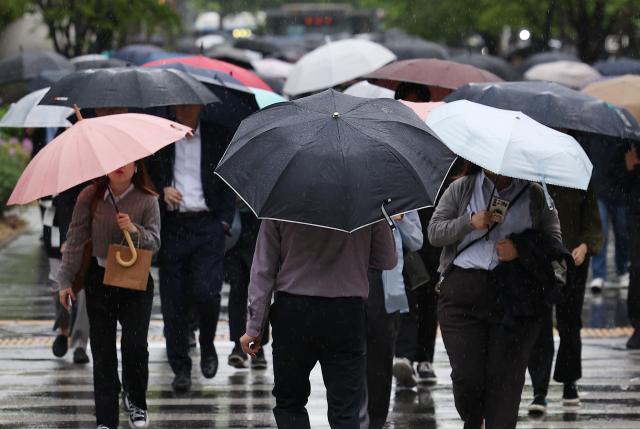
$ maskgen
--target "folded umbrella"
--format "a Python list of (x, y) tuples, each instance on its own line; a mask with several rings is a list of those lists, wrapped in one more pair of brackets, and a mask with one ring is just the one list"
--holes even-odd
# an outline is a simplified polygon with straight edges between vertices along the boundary
[(556, 83), (533, 82), (515, 82), (472, 84), (467, 85), (450, 94), (445, 101), (449, 102), (464, 99), (496, 108), (521, 111), (535, 120), (549, 127), (560, 129), (567, 129), (622, 138), (639, 138), (638, 131), (638, 123), (629, 112), (595, 98)]
[(459, 156), (475, 164), (496, 174), (513, 178), (578, 189), (586, 190), (590, 180), (593, 167), (588, 157), (580, 145), (573, 137), (542, 125), (521, 112), (498, 109), (463, 100), (445, 104), (432, 111), (425, 121), (450, 149)]
[(581, 91), (586, 94), (627, 109), (635, 118), (636, 120), (640, 121), (640, 76), (628, 75), (619, 77), (592, 83)]
[(19, 179), (9, 199), (8, 204), (25, 204), (46, 196), (57, 194), (87, 181), (107, 174), (127, 164), (151, 155), (165, 146), (184, 137), (192, 130), (177, 123), (155, 116), (140, 114), (119, 114), (95, 118), (81, 120), (61, 134), (44, 147), (29, 163)]
[(66, 76), (53, 85), (40, 104), (51, 105), (59, 105), (71, 107), (77, 105), (83, 108), (121, 107), (140, 108), (147, 108), (160, 106), (198, 104), (203, 105), (218, 102), (218, 98), (202, 84), (189, 75), (177, 70), (166, 70), (143, 68), (124, 67), (120, 68), (101, 69), (77, 71)]
[(68, 127), (72, 125), (67, 119), (73, 112), (72, 108), (60, 106), (43, 106), (38, 104), (43, 97), (48, 92), (49, 88), (43, 88), (43, 89), (30, 93), (11, 105), (9, 109), (0, 121), (0, 128), (31, 128)]
[(267, 107), (243, 121), (215, 172), (242, 198), (258, 217), (307, 224), (350, 232), (385, 218), (381, 208), (383, 204), (388, 214), (393, 215), (433, 205), (438, 193), (455, 157), (411, 110), (395, 100), (353, 97), (330, 90), (312, 96)]
[(579, 89), (596, 80), (600, 79), (601, 77), (597, 70), (585, 63), (570, 61), (555, 61), (534, 66), (525, 72), (524, 77), (528, 80), (550, 81), (562, 84), (575, 89)]
[(395, 55), (385, 47), (376, 43), (359, 39), (347, 39), (325, 44), (303, 56), (296, 64), (287, 78), (283, 90), (285, 94), (296, 95), (327, 89), (351, 81), (371, 72), (396, 59)]

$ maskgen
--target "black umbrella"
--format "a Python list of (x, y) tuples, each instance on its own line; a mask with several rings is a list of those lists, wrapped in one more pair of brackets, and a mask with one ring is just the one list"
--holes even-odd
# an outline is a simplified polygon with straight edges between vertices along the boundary
[(141, 65), (149, 61), (148, 59), (152, 53), (160, 53), (165, 51), (161, 48), (154, 45), (136, 44), (125, 46), (117, 50), (113, 55), (113, 57), (135, 65)]
[(449, 59), (448, 51), (442, 45), (419, 38), (406, 38), (404, 39), (396, 39), (384, 42), (383, 45), (393, 52), (399, 60), (422, 58)]
[(520, 71), (523, 73), (529, 69), (537, 65), (551, 62), (562, 61), (569, 61), (580, 62), (582, 61), (573, 54), (557, 51), (552, 51), (548, 52), (545, 52), (534, 54), (526, 58), (520, 67)]
[(499, 57), (489, 55), (485, 55), (477, 53), (469, 53), (460, 55), (450, 59), (455, 62), (471, 65), (490, 72), (498, 76), (507, 81), (514, 81), (521, 80), (522, 76), (505, 60)]
[(384, 202), (387, 213), (391, 215), (433, 205), (445, 177), (450, 168), (455, 156), (409, 108), (394, 100), (353, 97), (331, 90), (289, 102), (278, 103), (262, 110), (243, 121), (215, 172), (248, 204), (258, 217), (301, 223), (350, 232), (385, 218), (381, 209)]
[(23, 52), (0, 61), (0, 84), (22, 81), (26, 81), (36, 77), (43, 71), (58, 70), (70, 72), (74, 70), (73, 66), (70, 61), (61, 55), (54, 52), (40, 52), (36, 53), (28, 52)]
[(77, 70), (100, 69), (105, 68), (124, 67), (129, 65), (126, 61), (115, 58), (105, 58), (103, 59), (97, 59), (74, 62), (75, 69)]
[(622, 58), (608, 59), (610, 60), (596, 62), (593, 66), (602, 76), (620, 76), (628, 74), (640, 74), (640, 60), (623, 57)]
[(640, 138), (637, 130), (638, 123), (628, 111), (559, 84), (538, 81), (514, 82), (471, 84), (463, 86), (448, 96), (445, 101), (449, 102), (464, 99), (496, 108), (521, 111), (537, 121), (547, 126), (558, 129), (567, 129), (622, 138)]
[(177, 70), (126, 67), (120, 68), (101, 69), (78, 71), (70, 74), (54, 84), (39, 104), (70, 106), (78, 105), (83, 108), (127, 107), (136, 108), (146, 108), (159, 106), (193, 104), (206, 104), (219, 102), (218, 98), (202, 84), (188, 74)]
[(40, 73), (35, 77), (29, 81), (28, 85), (29, 91), (35, 91), (46, 87), (50, 87), (53, 83), (57, 82), (64, 77), (72, 72), (65, 70), (48, 70)]

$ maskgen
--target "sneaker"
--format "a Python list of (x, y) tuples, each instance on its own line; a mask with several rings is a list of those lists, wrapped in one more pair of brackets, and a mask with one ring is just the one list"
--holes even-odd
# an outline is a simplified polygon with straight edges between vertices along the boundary
[(267, 368), (267, 362), (264, 353), (264, 349), (261, 348), (256, 354), (256, 356), (251, 358), (251, 369), (254, 370), (266, 370)]
[(536, 395), (533, 400), (531, 404), (528, 406), (528, 410), (529, 414), (534, 415), (538, 415), (546, 413), (547, 407), (547, 402), (545, 396), (541, 395)]
[(90, 361), (88, 356), (84, 348), (80, 347), (79, 347), (74, 350), (73, 357), (73, 362), (76, 364), (86, 364)]
[(629, 339), (626, 344), (627, 349), (635, 350), (640, 349), (640, 330), (638, 329), (634, 329), (634, 331), (632, 335)]
[(107, 426), (103, 425), (99, 425), (98, 424), (97, 429), (111, 429)]
[(237, 369), (242, 369), (247, 368), (247, 364), (248, 358), (247, 354), (242, 351), (239, 345), (235, 345), (231, 353), (228, 357), (228, 365)]
[(432, 363), (428, 361), (423, 361), (418, 364), (417, 369), (417, 379), (418, 383), (423, 384), (435, 384), (437, 381), (437, 377), (432, 367)]
[(621, 288), (628, 288), (630, 283), (630, 276), (629, 272), (619, 276), (618, 279), (618, 283)]
[(590, 283), (590, 287), (593, 294), (598, 294), (602, 292), (602, 288), (604, 287), (604, 279), (599, 277), (593, 278)]
[(147, 410), (144, 410), (132, 404), (129, 414), (129, 424), (130, 428), (148, 428), (150, 419)]
[(412, 388), (416, 386), (417, 382), (414, 370), (412, 365), (408, 358), (395, 358), (393, 365), (393, 375), (396, 380), (396, 384), (398, 388)]
[(573, 383), (564, 384), (563, 395), (563, 405), (568, 406), (580, 406), (580, 401), (576, 385)]
[(55, 356), (60, 358), (66, 355), (68, 348), (68, 337), (64, 335), (60, 334), (55, 339), (52, 346), (52, 351)]
[(132, 404), (129, 399), (128, 394), (126, 391), (123, 391), (122, 396), (122, 403), (123, 409), (127, 412), (129, 412), (131, 410), (132, 406)]

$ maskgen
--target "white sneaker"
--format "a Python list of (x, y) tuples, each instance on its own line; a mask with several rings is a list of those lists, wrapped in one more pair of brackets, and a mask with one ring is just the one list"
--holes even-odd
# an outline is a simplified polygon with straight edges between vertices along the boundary
[(97, 429), (108, 429), (110, 428), (104, 425), (99, 425), (98, 424)]
[(603, 288), (605, 283), (604, 278), (598, 277), (595, 278), (594, 277), (590, 283), (590, 287), (593, 288)]
[(393, 374), (396, 379), (396, 383), (398, 388), (412, 388), (416, 386), (417, 382), (414, 370), (411, 362), (406, 358), (395, 358), (393, 366)]
[(618, 282), (620, 287), (624, 288), (628, 288), (630, 283), (630, 275), (628, 272), (618, 277)]
[(129, 425), (131, 429), (140, 428), (148, 428), (150, 419), (147, 411), (139, 408), (131, 403), (129, 414)]

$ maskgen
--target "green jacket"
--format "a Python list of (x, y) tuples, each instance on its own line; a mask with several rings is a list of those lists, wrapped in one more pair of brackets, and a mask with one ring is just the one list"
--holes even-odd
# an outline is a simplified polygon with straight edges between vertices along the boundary
[(587, 244), (589, 255), (596, 255), (600, 250), (603, 243), (603, 237), (601, 223), (597, 201), (596, 193), (591, 185), (586, 192), (584, 191), (561, 187), (549, 186), (548, 188), (557, 209), (560, 220), (563, 242), (568, 251), (570, 252), (582, 243)]

